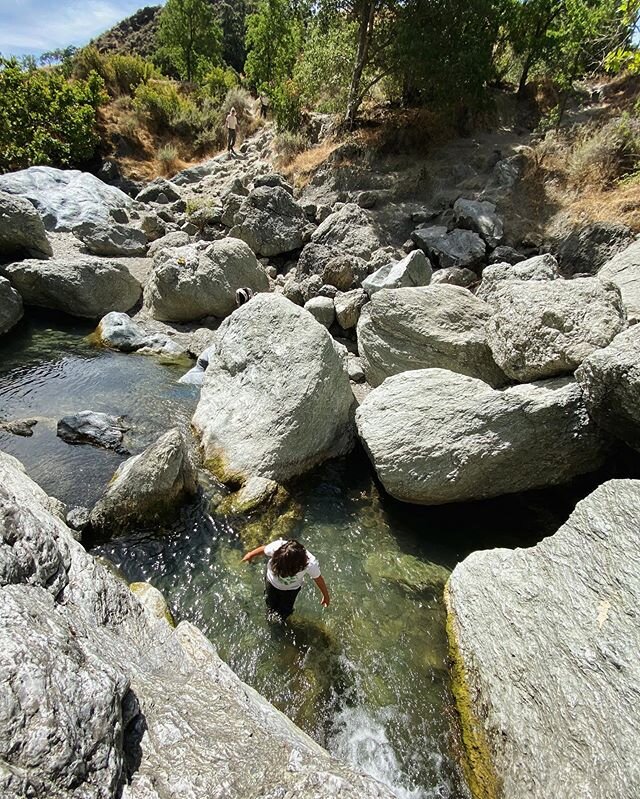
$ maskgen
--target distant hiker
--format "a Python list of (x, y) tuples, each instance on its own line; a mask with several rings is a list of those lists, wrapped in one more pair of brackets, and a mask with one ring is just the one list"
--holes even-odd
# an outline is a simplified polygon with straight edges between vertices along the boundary
[(322, 595), (321, 603), (324, 608), (329, 607), (330, 599), (326, 584), (321, 574), (318, 559), (296, 540), (279, 539), (249, 552), (242, 558), (242, 562), (250, 562), (255, 556), (264, 555), (268, 558), (265, 579), (265, 598), (268, 608), (284, 620), (293, 612), (294, 603), (303, 583), (305, 574), (309, 575), (317, 585)]
[(268, 95), (263, 93), (261, 94), (259, 99), (260, 103), (260, 115), (262, 118), (266, 118), (270, 104), (270, 99)]
[(235, 296), (236, 304), (238, 308), (252, 299), (254, 295), (254, 291), (248, 287), (243, 288), (236, 289)]
[(234, 144), (235, 146), (237, 127), (238, 121), (235, 108), (233, 106), (226, 118), (225, 125), (228, 132), (228, 152), (235, 155)]

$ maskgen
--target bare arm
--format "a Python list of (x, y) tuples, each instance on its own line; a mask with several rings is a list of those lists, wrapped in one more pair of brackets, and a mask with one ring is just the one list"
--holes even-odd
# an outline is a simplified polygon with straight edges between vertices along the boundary
[(318, 578), (313, 578), (315, 582), (322, 594), (321, 604), (324, 608), (328, 607), (330, 603), (330, 599), (328, 590), (325, 582), (323, 577), (319, 576)]
[(245, 554), (243, 558), (242, 557), (242, 562), (249, 562), (255, 557), (264, 554), (265, 546), (263, 545)]

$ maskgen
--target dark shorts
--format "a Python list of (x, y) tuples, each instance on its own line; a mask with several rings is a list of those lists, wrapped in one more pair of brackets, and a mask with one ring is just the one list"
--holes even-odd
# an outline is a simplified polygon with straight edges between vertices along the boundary
[(229, 128), (228, 131), (228, 148), (229, 150), (233, 148), (235, 144), (236, 138), (236, 129), (233, 129)]
[(300, 589), (284, 590), (277, 589), (265, 579), (265, 599), (268, 608), (279, 615), (284, 619), (288, 617), (293, 611), (295, 601)]

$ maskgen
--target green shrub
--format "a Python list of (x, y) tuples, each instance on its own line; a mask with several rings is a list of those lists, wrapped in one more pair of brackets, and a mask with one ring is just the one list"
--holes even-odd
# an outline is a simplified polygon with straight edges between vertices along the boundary
[(64, 167), (83, 164), (93, 156), (99, 140), (96, 130), (96, 110), (106, 100), (103, 80), (94, 72), (89, 72), (86, 80), (68, 80), (60, 71), (47, 69), (22, 70), (15, 59), (0, 59), (0, 172), (12, 171), (34, 165), (50, 165)]
[(273, 112), (276, 120), (277, 126), (280, 131), (295, 131), (300, 128), (302, 115), (302, 109), (301, 90), (299, 84), (293, 80), (289, 80), (277, 86), (271, 93)]
[(203, 85), (205, 90), (210, 97), (219, 103), (222, 103), (228, 92), (238, 86), (239, 82), (238, 77), (234, 70), (230, 68), (226, 68), (217, 66), (213, 68), (208, 72), (203, 81)]
[(172, 121), (188, 108), (188, 101), (181, 97), (175, 84), (170, 81), (151, 81), (148, 83), (139, 85), (135, 91), (133, 103), (135, 111), (146, 117), (150, 124), (158, 131), (162, 131), (172, 126)]
[(626, 113), (596, 129), (589, 129), (577, 138), (571, 148), (568, 161), (568, 172), (571, 183), (577, 186), (597, 183), (607, 187), (624, 178), (635, 174), (640, 167), (640, 117)]
[(91, 72), (95, 72), (102, 77), (107, 90), (112, 96), (131, 95), (139, 85), (144, 84), (151, 80), (161, 79), (161, 73), (151, 62), (137, 55), (105, 54), (100, 53), (94, 46), (88, 46), (77, 52), (73, 61), (73, 75), (78, 78), (86, 78)]
[(309, 148), (310, 144), (309, 140), (304, 134), (297, 132), (284, 131), (278, 134), (274, 140), (274, 149), (278, 156), (282, 165), (286, 165), (292, 161), (299, 154), (305, 151)]

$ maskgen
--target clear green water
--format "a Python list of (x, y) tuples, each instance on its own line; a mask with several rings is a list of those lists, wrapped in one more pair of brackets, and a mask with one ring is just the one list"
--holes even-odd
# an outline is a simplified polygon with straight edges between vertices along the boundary
[[(267, 622), (262, 596), (263, 563), (241, 564), (245, 548), (238, 532), (226, 517), (208, 514), (210, 484), (205, 485), (202, 501), (183, 510), (181, 520), (169, 531), (144, 531), (94, 548), (93, 552), (109, 557), (130, 580), (148, 580), (164, 593), (175, 615), (201, 627), (235, 671), (332, 752), (390, 785), (400, 797), (466, 797), (468, 793), (460, 774), (455, 715), (449, 690), (442, 585), (453, 565), (472, 550), (488, 546), (528, 545), (557, 529), (579, 497), (591, 490), (595, 477), (567, 490), (541, 492), (472, 505), (425, 509), (395, 503), (379, 491), (365, 457), (360, 454), (328, 464), (299, 482), (294, 491), (304, 510), (295, 534), (318, 557), (333, 600), (325, 611), (313, 583), (302, 588), (291, 623), (285, 627)], [(132, 428), (125, 443), (136, 453), (171, 425), (189, 420), (197, 401), (197, 390), (175, 382), (184, 370), (149, 357), (112, 353), (92, 347), (84, 338), (91, 329), (43, 315), (23, 323), (13, 335), (0, 341), (0, 413), (3, 418), (35, 417), (40, 420), (31, 439), (0, 433), (0, 447), (23, 461), (30, 475), (51, 493), (69, 504), (91, 505), (123, 457), (88, 446), (70, 446), (55, 437), (55, 423), (62, 415), (88, 408), (126, 416)]]

